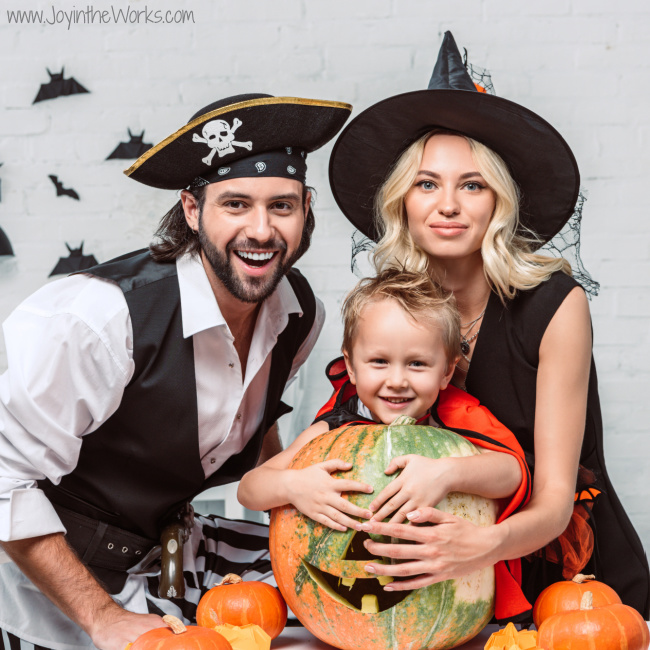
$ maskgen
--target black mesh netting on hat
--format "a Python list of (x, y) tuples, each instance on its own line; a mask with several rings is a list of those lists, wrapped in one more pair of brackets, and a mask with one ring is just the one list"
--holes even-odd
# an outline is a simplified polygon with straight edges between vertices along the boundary
[(573, 214), (560, 232), (542, 247), (539, 251), (555, 257), (562, 257), (570, 263), (574, 279), (581, 284), (590, 299), (598, 295), (600, 284), (594, 280), (585, 268), (580, 255), (580, 234), (583, 208), (586, 200), (586, 191), (581, 189)]
[(486, 93), (496, 95), (490, 73), (486, 70), (468, 62), (467, 57), (467, 50), (464, 48), (463, 62), (468, 73), (474, 83), (484, 89)]

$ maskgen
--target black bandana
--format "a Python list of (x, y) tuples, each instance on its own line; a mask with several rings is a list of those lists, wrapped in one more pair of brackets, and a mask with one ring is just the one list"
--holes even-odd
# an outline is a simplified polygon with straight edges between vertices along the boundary
[(233, 178), (260, 177), (282, 177), (296, 179), (305, 185), (306, 179), (306, 154), (304, 149), (286, 147), (283, 149), (270, 151), (243, 158), (217, 168), (209, 173), (196, 177), (191, 184), (191, 187), (197, 187)]

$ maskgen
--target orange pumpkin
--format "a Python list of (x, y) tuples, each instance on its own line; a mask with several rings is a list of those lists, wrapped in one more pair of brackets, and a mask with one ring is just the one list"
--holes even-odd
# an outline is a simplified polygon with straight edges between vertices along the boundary
[(538, 631), (537, 644), (545, 650), (586, 650), (590, 648), (598, 648), (598, 650), (647, 650), (650, 644), (650, 634), (647, 624), (635, 609), (621, 603), (617, 603), (594, 608), (592, 605), (593, 597), (591, 592), (587, 591), (582, 598), (580, 609), (559, 613), (549, 617), (541, 625)]
[(593, 575), (578, 574), (571, 580), (561, 581), (553, 584), (542, 591), (535, 602), (533, 612), (533, 618), (535, 625), (538, 629), (544, 620), (551, 616), (562, 612), (580, 609), (580, 605), (583, 594), (589, 590), (593, 596), (593, 607), (599, 607), (612, 604), (621, 603), (621, 599), (613, 589), (604, 583), (596, 581)]
[(197, 608), (196, 620), (200, 626), (211, 627), (224, 624), (239, 626), (250, 624), (257, 624), (273, 639), (277, 637), (285, 627), (287, 619), (287, 606), (280, 592), (270, 585), (256, 581), (244, 581), (236, 574), (228, 574), (221, 583), (208, 591), (201, 599)]
[(127, 646), (128, 650), (232, 650), (232, 646), (225, 637), (213, 630), (202, 627), (193, 626), (185, 627), (180, 620), (172, 616), (164, 616), (163, 619), (170, 627), (155, 628), (139, 636), (134, 643)]
[[(269, 546), (276, 581), (290, 608), (307, 629), (327, 644), (347, 650), (432, 649), (453, 648), (476, 636), (492, 618), (494, 597), (494, 568), (489, 566), (454, 580), (448, 580), (414, 590), (384, 591), (391, 577), (366, 573), (367, 561), (390, 562), (390, 558), (374, 556), (363, 546), (369, 534), (349, 528), (345, 533), (325, 527), (288, 505), (273, 510), (269, 535)], [(478, 454), (478, 450), (464, 438), (450, 431), (415, 425), (409, 417), (387, 425), (369, 424), (345, 426), (317, 437), (299, 451), (290, 466), (294, 468), (306, 467), (331, 458), (348, 461), (354, 466), (344, 477), (375, 486), (375, 494), (396, 478), (384, 473), (389, 458), (415, 453), (432, 458)], [(480, 526), (492, 525), (496, 519), (496, 502), (481, 497), (451, 492), (436, 508), (463, 517)], [(364, 493), (350, 493), (350, 501), (366, 509), (374, 496)]]

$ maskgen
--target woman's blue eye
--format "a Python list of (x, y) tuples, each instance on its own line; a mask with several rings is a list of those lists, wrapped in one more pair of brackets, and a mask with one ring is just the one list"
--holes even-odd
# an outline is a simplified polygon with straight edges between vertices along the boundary
[(432, 181), (425, 180), (418, 183), (418, 184), (422, 189), (426, 190), (430, 190), (434, 189), (435, 185)]
[(472, 181), (467, 183), (465, 187), (469, 190), (472, 191), (477, 191), (481, 189), (483, 189), (484, 186), (477, 182)]

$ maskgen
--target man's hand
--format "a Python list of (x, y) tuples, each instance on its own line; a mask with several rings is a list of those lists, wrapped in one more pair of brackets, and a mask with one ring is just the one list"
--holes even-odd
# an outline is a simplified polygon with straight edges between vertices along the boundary
[(101, 650), (124, 650), (127, 644), (134, 642), (140, 635), (152, 629), (166, 626), (161, 617), (153, 614), (135, 614), (127, 611), (116, 605), (112, 607), (108, 607), (96, 613), (93, 625), (88, 631), (95, 646)]
[(301, 512), (319, 523), (340, 531), (346, 531), (348, 526), (360, 531), (360, 523), (349, 516), (369, 519), (372, 513), (353, 504), (348, 500), (341, 496), (341, 492), (358, 492), (371, 493), (374, 489), (367, 484), (347, 479), (338, 479), (331, 476), (333, 472), (351, 470), (352, 464), (338, 459), (331, 459), (300, 470), (286, 470), (286, 479), (290, 502)]
[(88, 634), (99, 650), (124, 650), (127, 643), (131, 643), (143, 632), (166, 625), (158, 615), (128, 613), (116, 603), (81, 562), (61, 534), (57, 533), (29, 539), (2, 542), (2, 547), (22, 571), (42, 593), (48, 597), (57, 607)]

